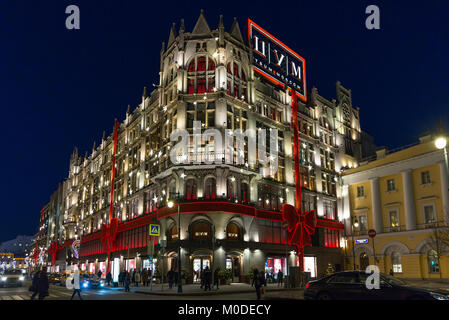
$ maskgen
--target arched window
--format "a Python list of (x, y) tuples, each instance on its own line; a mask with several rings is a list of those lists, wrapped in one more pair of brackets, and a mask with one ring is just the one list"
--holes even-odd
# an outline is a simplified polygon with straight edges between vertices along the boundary
[(246, 77), (243, 70), (239, 64), (235, 62), (229, 62), (227, 65), (227, 94), (232, 95), (236, 98), (240, 99), (245, 100), (247, 99), (246, 86)]
[(434, 250), (430, 250), (428, 253), (428, 259), (429, 269), (429, 273), (439, 273), (439, 264), (437, 252)]
[(216, 199), (216, 179), (211, 177), (210, 177), (206, 179), (205, 184), (205, 198), (208, 199)]
[(402, 273), (402, 269), (401, 258), (400, 253), (396, 252), (393, 252), (391, 256), (393, 271), (395, 273)]
[(178, 229), (176, 225), (173, 225), (170, 230), (169, 233), (169, 241), (179, 240), (178, 239)]
[(367, 254), (366, 253), (362, 253), (360, 256), (360, 270), (366, 270), (366, 269), (369, 265), (369, 258)]
[(189, 64), (188, 70), (187, 91), (188, 94), (198, 93), (213, 92), (215, 87), (215, 62), (211, 58), (204, 56), (196, 56)]
[(227, 179), (227, 199), (231, 201), (234, 199), (234, 190), (233, 183), (231, 179)]
[(193, 239), (210, 239), (211, 237), (211, 228), (210, 224), (204, 221), (200, 221), (193, 224), (191, 228), (191, 235)]
[(169, 185), (169, 198), (173, 197), (174, 195), (175, 197), (176, 191), (176, 182), (172, 180)]
[(190, 200), (191, 199), (197, 199), (197, 184), (195, 179), (188, 179), (186, 182), (186, 199)]
[(235, 223), (232, 222), (228, 224), (226, 230), (226, 235), (227, 239), (234, 240), (240, 240), (240, 230), (239, 226)]

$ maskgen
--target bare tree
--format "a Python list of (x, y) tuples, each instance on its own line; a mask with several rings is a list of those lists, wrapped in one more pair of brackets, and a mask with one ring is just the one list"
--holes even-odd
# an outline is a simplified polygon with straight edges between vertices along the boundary
[(432, 224), (432, 234), (429, 240), (428, 244), (430, 248), (434, 251), (437, 258), (440, 281), (442, 281), (442, 274), (440, 261), (442, 256), (449, 255), (449, 212), (445, 209), (445, 217), (444, 221), (438, 221)]

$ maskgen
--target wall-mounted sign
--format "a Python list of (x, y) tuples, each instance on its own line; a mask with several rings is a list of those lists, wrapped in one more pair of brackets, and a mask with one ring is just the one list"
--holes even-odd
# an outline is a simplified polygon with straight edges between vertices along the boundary
[(296, 91), (298, 95), (303, 101), (307, 101), (305, 59), (288, 47), (265, 30), (253, 22), (252, 20), (248, 19), (248, 38), (253, 50), (254, 66), (254, 71), (266, 78), (273, 83), (284, 87), (286, 86)]
[(368, 239), (359, 239), (354, 241), (356, 242), (354, 243), (359, 244), (363, 244), (368, 243)]
[(154, 224), (150, 224), (149, 227), (149, 235), (152, 236), (160, 236), (160, 225)]

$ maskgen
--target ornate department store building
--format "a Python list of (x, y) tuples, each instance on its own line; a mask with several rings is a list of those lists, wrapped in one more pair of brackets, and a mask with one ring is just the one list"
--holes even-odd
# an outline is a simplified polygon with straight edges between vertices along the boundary
[[(288, 275), (288, 267), (299, 265), (297, 247), (288, 242), (288, 232), (283, 226), (282, 206), (286, 203), (295, 205), (295, 168), (292, 123), (292, 90), (268, 74), (271, 68), (253, 57), (255, 50), (268, 54), (269, 48), (255, 46), (251, 38), (243, 35), (236, 19), (227, 32), (220, 17), (217, 29), (212, 31), (202, 12), (192, 31), (188, 33), (182, 20), (179, 28), (172, 27), (167, 44), (163, 44), (160, 54), (160, 84), (150, 93), (145, 89), (140, 103), (134, 108), (129, 107), (125, 118), (109, 136), (104, 135), (100, 144), (94, 146), (91, 155), (81, 156), (75, 148), (70, 160), (68, 177), (41, 212), (41, 228), (37, 236), (41, 263), (48, 263), (60, 271), (73, 264), (90, 272), (105, 271), (109, 254), (114, 279), (124, 268), (157, 268), (161, 272), (177, 267), (178, 251), (180, 245), (182, 269), (189, 283), (197, 279), (194, 275), (199, 268), (209, 266), (232, 270), (234, 282), (243, 281), (252, 267), (277, 273), (281, 268)], [(298, 100), (299, 145), (301, 200), (304, 211), (315, 209), (317, 218), (311, 246), (305, 247), (304, 268), (314, 277), (323, 274), (329, 262), (337, 269), (344, 269), (341, 245), (343, 234), (340, 177), (342, 169), (356, 167), (361, 154), (359, 111), (352, 106), (351, 92), (337, 82), (335, 101), (319, 96), (317, 89), (297, 88), (302, 94)], [(194, 121), (200, 121), (202, 131), (215, 127), (224, 134), (225, 129), (278, 130), (278, 169), (275, 173), (265, 170), (268, 165), (250, 162), (258, 156), (248, 151), (248, 143), (232, 152), (231, 157), (244, 156), (244, 164), (228, 163), (223, 156), (221, 163), (205, 164), (206, 145), (212, 141), (201, 141), (198, 154), (190, 150), (184, 163), (177, 164), (170, 160), (170, 151), (178, 141), (171, 141), (170, 136), (176, 129), (186, 129), (194, 140)], [(149, 236), (149, 224), (160, 224), (160, 237)], [(296, 76), (305, 80), (305, 64), (302, 70), (295, 68)], [(71, 244), (79, 239), (79, 249)], [(292, 62), (285, 62), (289, 67), (296, 67)], [(116, 169), (112, 180), (113, 162)], [(195, 162), (199, 153), (200, 164)]]

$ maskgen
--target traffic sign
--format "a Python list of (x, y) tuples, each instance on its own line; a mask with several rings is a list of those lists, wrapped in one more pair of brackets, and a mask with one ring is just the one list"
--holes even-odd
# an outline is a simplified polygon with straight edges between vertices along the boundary
[(370, 229), (368, 232), (368, 234), (370, 238), (374, 238), (376, 235), (377, 234), (375, 230), (374, 229)]
[(160, 225), (154, 224), (150, 224), (149, 231), (149, 235), (154, 236), (160, 236)]

